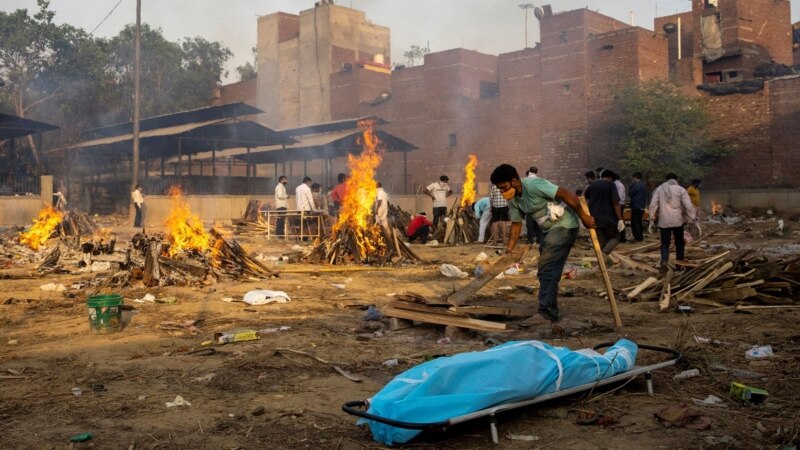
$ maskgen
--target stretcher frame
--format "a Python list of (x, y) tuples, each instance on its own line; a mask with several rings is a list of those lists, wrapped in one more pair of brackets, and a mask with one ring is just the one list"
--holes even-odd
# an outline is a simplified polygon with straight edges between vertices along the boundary
[[(442, 421), (429, 423), (418, 423), (398, 421), (368, 413), (369, 405), (369, 400), (349, 401), (343, 404), (342, 409), (345, 413), (399, 428), (427, 431), (443, 431), (458, 424), (485, 417), (489, 418), (490, 431), (493, 444), (499, 444), (497, 425), (497, 414), (585, 391), (593, 390), (598, 387), (623, 381), (630, 381), (640, 375), (644, 375), (646, 382), (648, 394), (653, 396), (652, 372), (661, 369), (674, 365), (683, 358), (682, 353), (670, 348), (641, 344), (637, 346), (641, 350), (646, 350), (670, 355), (671, 359), (647, 366), (636, 366), (625, 372), (593, 382), (551, 393), (538, 396), (527, 400), (497, 405)], [(596, 345), (594, 350), (610, 347), (615, 343), (609, 342)]]

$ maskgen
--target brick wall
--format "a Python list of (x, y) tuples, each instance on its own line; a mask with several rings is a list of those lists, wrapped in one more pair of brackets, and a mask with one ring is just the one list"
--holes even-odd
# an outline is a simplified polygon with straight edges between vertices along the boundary
[(800, 85), (800, 78), (787, 79), (770, 81), (770, 91), (771, 125), (773, 164), (772, 182), (771, 187), (800, 187), (800, 125)]

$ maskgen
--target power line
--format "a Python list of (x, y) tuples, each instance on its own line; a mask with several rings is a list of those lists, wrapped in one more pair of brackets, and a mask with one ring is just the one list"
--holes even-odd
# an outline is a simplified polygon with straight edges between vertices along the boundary
[(109, 12), (100, 22), (100, 23), (88, 34), (93, 35), (96, 30), (106, 21), (122, 2), (124, 0), (119, 0), (116, 4)]

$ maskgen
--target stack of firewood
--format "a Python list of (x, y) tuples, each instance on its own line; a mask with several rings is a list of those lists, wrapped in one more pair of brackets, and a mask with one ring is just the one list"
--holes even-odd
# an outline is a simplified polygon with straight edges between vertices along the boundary
[(706, 259), (682, 264), (682, 270), (676, 271), (671, 270), (659, 277), (653, 276), (648, 278), (642, 283), (633, 287), (627, 295), (629, 299), (658, 300), (663, 311), (674, 304), (697, 304), (709, 306), (724, 307), (728, 305), (740, 305), (744, 302), (771, 305), (795, 305), (800, 291), (800, 257), (771, 260), (765, 256), (756, 254), (751, 250), (733, 254), (729, 251)]
[(391, 225), (388, 230), (373, 224), (377, 231), (364, 233), (369, 242), (362, 242), (357, 231), (347, 226), (329, 234), (320, 242), (316, 244), (308, 256), (309, 261), (313, 263), (344, 264), (350, 262), (357, 264), (374, 264), (381, 265), (391, 262), (398, 262), (404, 260), (417, 261), (421, 259), (404, 243), (403, 233)]
[(64, 215), (61, 221), (57, 227), (54, 233), (63, 236), (77, 236), (88, 235), (96, 233), (98, 229), (98, 227), (87, 215), (77, 211), (67, 211)]
[(479, 221), (474, 217), (473, 210), (468, 206), (463, 208), (456, 203), (449, 212), (444, 223), (440, 223), (431, 238), (436, 240), (441, 244), (467, 244), (476, 242), (479, 236)]
[(242, 220), (248, 222), (252, 222), (257, 221), (260, 215), (259, 213), (263, 206), (263, 202), (256, 200), (250, 200), (243, 215)]
[(404, 210), (398, 206), (388, 203), (388, 220), (390, 225), (395, 228), (403, 231), (407, 230), (408, 226), (412, 219), (412, 214)]

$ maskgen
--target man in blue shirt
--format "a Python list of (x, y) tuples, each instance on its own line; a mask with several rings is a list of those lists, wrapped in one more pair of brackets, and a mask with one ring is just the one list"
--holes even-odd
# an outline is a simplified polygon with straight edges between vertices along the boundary
[(485, 243), (485, 232), (487, 227), (491, 221), (492, 217), (491, 203), (489, 197), (484, 197), (473, 204), (474, 216), (480, 220), (478, 243)]
[[(594, 219), (581, 208), (578, 198), (569, 191), (542, 178), (520, 178), (515, 168), (507, 164), (502, 164), (492, 172), (490, 180), (500, 191), (509, 204), (509, 216), (512, 223), (507, 252), (513, 251), (519, 238), (524, 217), (528, 213), (537, 221), (543, 233), (538, 264), (538, 278), (540, 283), (538, 299), (538, 313), (525, 321), (524, 325), (537, 325), (558, 321), (560, 317), (557, 301), (558, 285), (567, 259), (578, 233), (578, 217), (587, 228), (595, 228)], [(568, 208), (561, 206), (559, 202), (565, 203)]]

